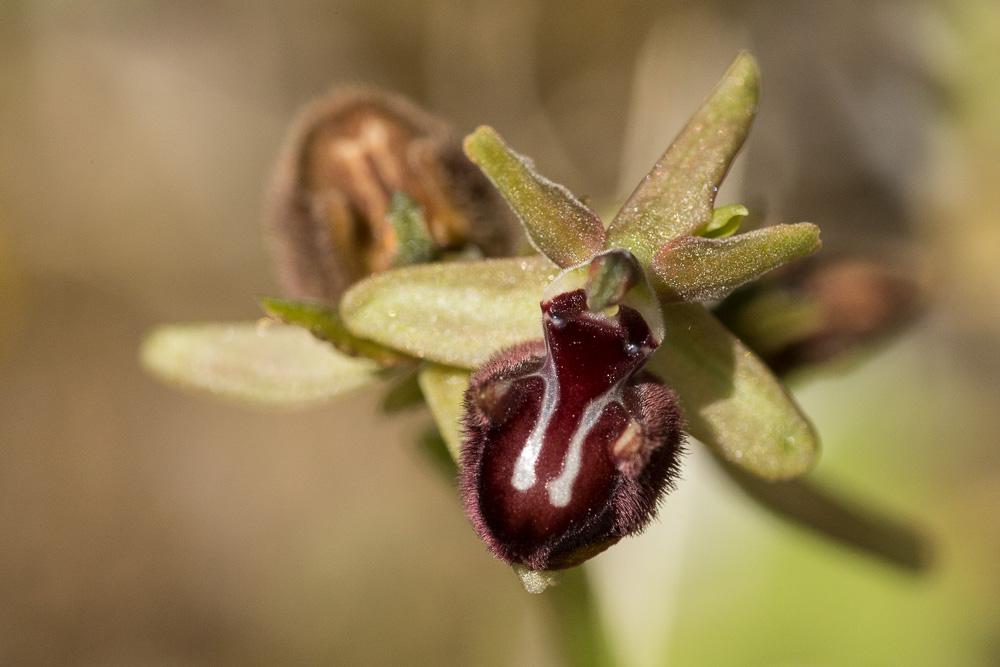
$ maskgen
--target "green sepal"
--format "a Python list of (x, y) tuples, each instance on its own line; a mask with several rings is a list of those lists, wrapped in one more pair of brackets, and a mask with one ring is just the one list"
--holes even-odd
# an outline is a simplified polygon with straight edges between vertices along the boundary
[(744, 218), (750, 214), (748, 208), (741, 204), (732, 204), (713, 209), (712, 218), (705, 227), (697, 230), (696, 235), (707, 238), (723, 238), (731, 236), (738, 231)]
[(440, 433), (454, 461), (459, 463), (462, 440), (461, 418), (464, 411), (464, 395), (469, 383), (470, 374), (468, 370), (430, 363), (425, 363), (418, 372), (419, 384)]
[(703, 301), (721, 299), (737, 288), (788, 262), (810, 255), (820, 249), (819, 228), (809, 222), (790, 225), (777, 225), (726, 238), (705, 238), (697, 236), (682, 236), (667, 243), (656, 255), (652, 267), (657, 289), (664, 300)]
[(674, 238), (694, 234), (712, 220), (714, 202), (717, 190), (748, 133), (756, 111), (759, 91), (759, 74), (756, 62), (748, 53), (741, 53), (733, 62), (712, 94), (690, 120), (675, 140), (632, 194), (609, 227), (607, 247), (620, 247), (630, 250), (644, 266), (648, 266), (659, 249)]
[(511, 150), (494, 129), (487, 126), (481, 126), (465, 138), (464, 146), (466, 154), (489, 178), (521, 221), (533, 245), (542, 253), (558, 265), (564, 267), (575, 265), (588, 260), (603, 248), (605, 237), (605, 230), (600, 218), (564, 187), (549, 180), (537, 173), (531, 160)]
[(646, 366), (677, 393), (685, 419), (687, 432), (714, 450), (723, 459), (764, 479), (774, 480), (794, 478), (808, 471), (818, 459), (819, 443), (814, 428), (782, 384), (771, 372), (766, 365), (698, 303), (677, 303), (664, 305), (665, 341)]
[[(539, 300), (557, 270), (537, 258), (498, 260), (477, 263), (415, 266), (382, 273), (359, 283), (345, 296), (342, 308), (344, 320), (354, 333), (430, 361), (465, 369), (476, 369), (499, 350), (512, 344), (542, 338)], [(818, 439), (809, 422), (768, 367), (699, 304), (676, 303), (664, 305), (665, 338), (647, 368), (662, 377), (679, 395), (690, 433), (732, 462), (770, 480), (799, 476), (813, 465), (818, 454)]]
[(540, 301), (543, 288), (560, 272), (547, 259), (535, 257), (417, 265), (378, 273), (354, 285), (342, 298), (340, 313), (345, 324), (354, 335), (421, 358), (457, 367), (476, 368), (502, 347), (542, 337)]
[(157, 328), (146, 337), (141, 349), (141, 360), (144, 367), (160, 379), (170, 384), (261, 407), (291, 409), (311, 406), (374, 382), (382, 377), (379, 365), (368, 359), (346, 356), (297, 327), (280, 324), (242, 323), (209, 323), (168, 325)]

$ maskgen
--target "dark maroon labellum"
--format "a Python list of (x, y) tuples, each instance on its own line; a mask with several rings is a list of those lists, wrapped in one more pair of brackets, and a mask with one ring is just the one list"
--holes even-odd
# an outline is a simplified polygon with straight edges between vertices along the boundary
[(613, 317), (588, 311), (583, 289), (558, 295), (542, 304), (545, 341), (523, 344), (502, 351), (473, 375), (466, 397), (466, 434), (461, 463), (461, 483), (466, 509), (478, 533), (498, 558), (537, 570), (564, 568), (581, 563), (625, 536), (640, 531), (654, 515), (658, 500), (675, 476), (681, 445), (680, 415), (673, 392), (647, 375), (637, 374), (658, 344), (638, 311), (621, 304)]

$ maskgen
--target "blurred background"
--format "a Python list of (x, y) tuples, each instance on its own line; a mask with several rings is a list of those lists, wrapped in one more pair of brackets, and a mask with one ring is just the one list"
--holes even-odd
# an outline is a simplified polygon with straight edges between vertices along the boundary
[(588, 565), (614, 648), (625, 665), (1000, 665), (1000, 351), (1000, 94), (1000, 5), (990, 0), (849, 3), (799, 2), (609, 3), (595, 2), (219, 2), (5, 0), (0, 6), (0, 664), (131, 665), (306, 664), (559, 665), (543, 596), (528, 596), (506, 567), (491, 559), (467, 525), (454, 493), (413, 444), (428, 415), (378, 416), (376, 390), (303, 414), (262, 414), (174, 391), (142, 374), (136, 359), (143, 332), (164, 321), (256, 319), (255, 296), (277, 291), (260, 234), (260, 205), (270, 169), (295, 109), (338, 82), (366, 82), (404, 92), (465, 130), (491, 123), (550, 176), (609, 210), (624, 199), (742, 47), (761, 62), (764, 94), (756, 127), (719, 201), (747, 203), (770, 222), (820, 223), (828, 251), (909, 258), (929, 288), (929, 307), (919, 323), (871, 358), (808, 377), (795, 391), (825, 440), (816, 478), (920, 526), (935, 542), (934, 565), (921, 574), (904, 573), (783, 523), (746, 499), (698, 451), (688, 457), (684, 480), (650, 531), (611, 550)]

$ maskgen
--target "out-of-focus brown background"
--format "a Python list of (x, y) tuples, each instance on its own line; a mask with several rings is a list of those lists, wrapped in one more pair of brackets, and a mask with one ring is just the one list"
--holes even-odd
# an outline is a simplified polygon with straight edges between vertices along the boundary
[(590, 568), (616, 649), (627, 665), (994, 665), (1000, 663), (1000, 416), (1000, 187), (1000, 8), (992, 0), (858, 3), (411, 2), (214, 2), (5, 0), (0, 7), (0, 663), (13, 665), (420, 664), (491, 665), (560, 664), (544, 621), (544, 600), (526, 595), (506, 568), (489, 558), (465, 522), (453, 492), (412, 443), (427, 415), (378, 418), (374, 390), (305, 414), (261, 414), (172, 391), (142, 374), (135, 358), (142, 332), (163, 321), (255, 319), (255, 295), (276, 290), (258, 230), (263, 187), (287, 124), (298, 107), (336, 82), (368, 82), (403, 91), (464, 129), (490, 122), (549, 175), (608, 209), (620, 202), (741, 47), (758, 55), (765, 80), (759, 121), (720, 203), (744, 201), (770, 221), (820, 223), (828, 249), (911, 259), (931, 291), (929, 311), (916, 327), (877, 356), (813, 379), (797, 393), (823, 433), (826, 452), (815, 476), (922, 525), (936, 540), (936, 566), (921, 576), (903, 574), (782, 524), (741, 496), (696, 453), (655, 528), (599, 557)]

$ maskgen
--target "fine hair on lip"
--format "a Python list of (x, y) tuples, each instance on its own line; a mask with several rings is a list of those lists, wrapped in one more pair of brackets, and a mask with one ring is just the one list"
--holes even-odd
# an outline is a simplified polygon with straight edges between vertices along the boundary
[(574, 290), (542, 303), (545, 340), (514, 346), (498, 353), (472, 376), (466, 395), (465, 435), (459, 476), (466, 510), (478, 534), (498, 558), (536, 570), (567, 568), (592, 556), (623, 537), (641, 530), (655, 514), (657, 503), (674, 478), (681, 449), (681, 417), (674, 394), (650, 375), (638, 372), (656, 345), (637, 311), (623, 305), (613, 317), (589, 312), (583, 290)]

